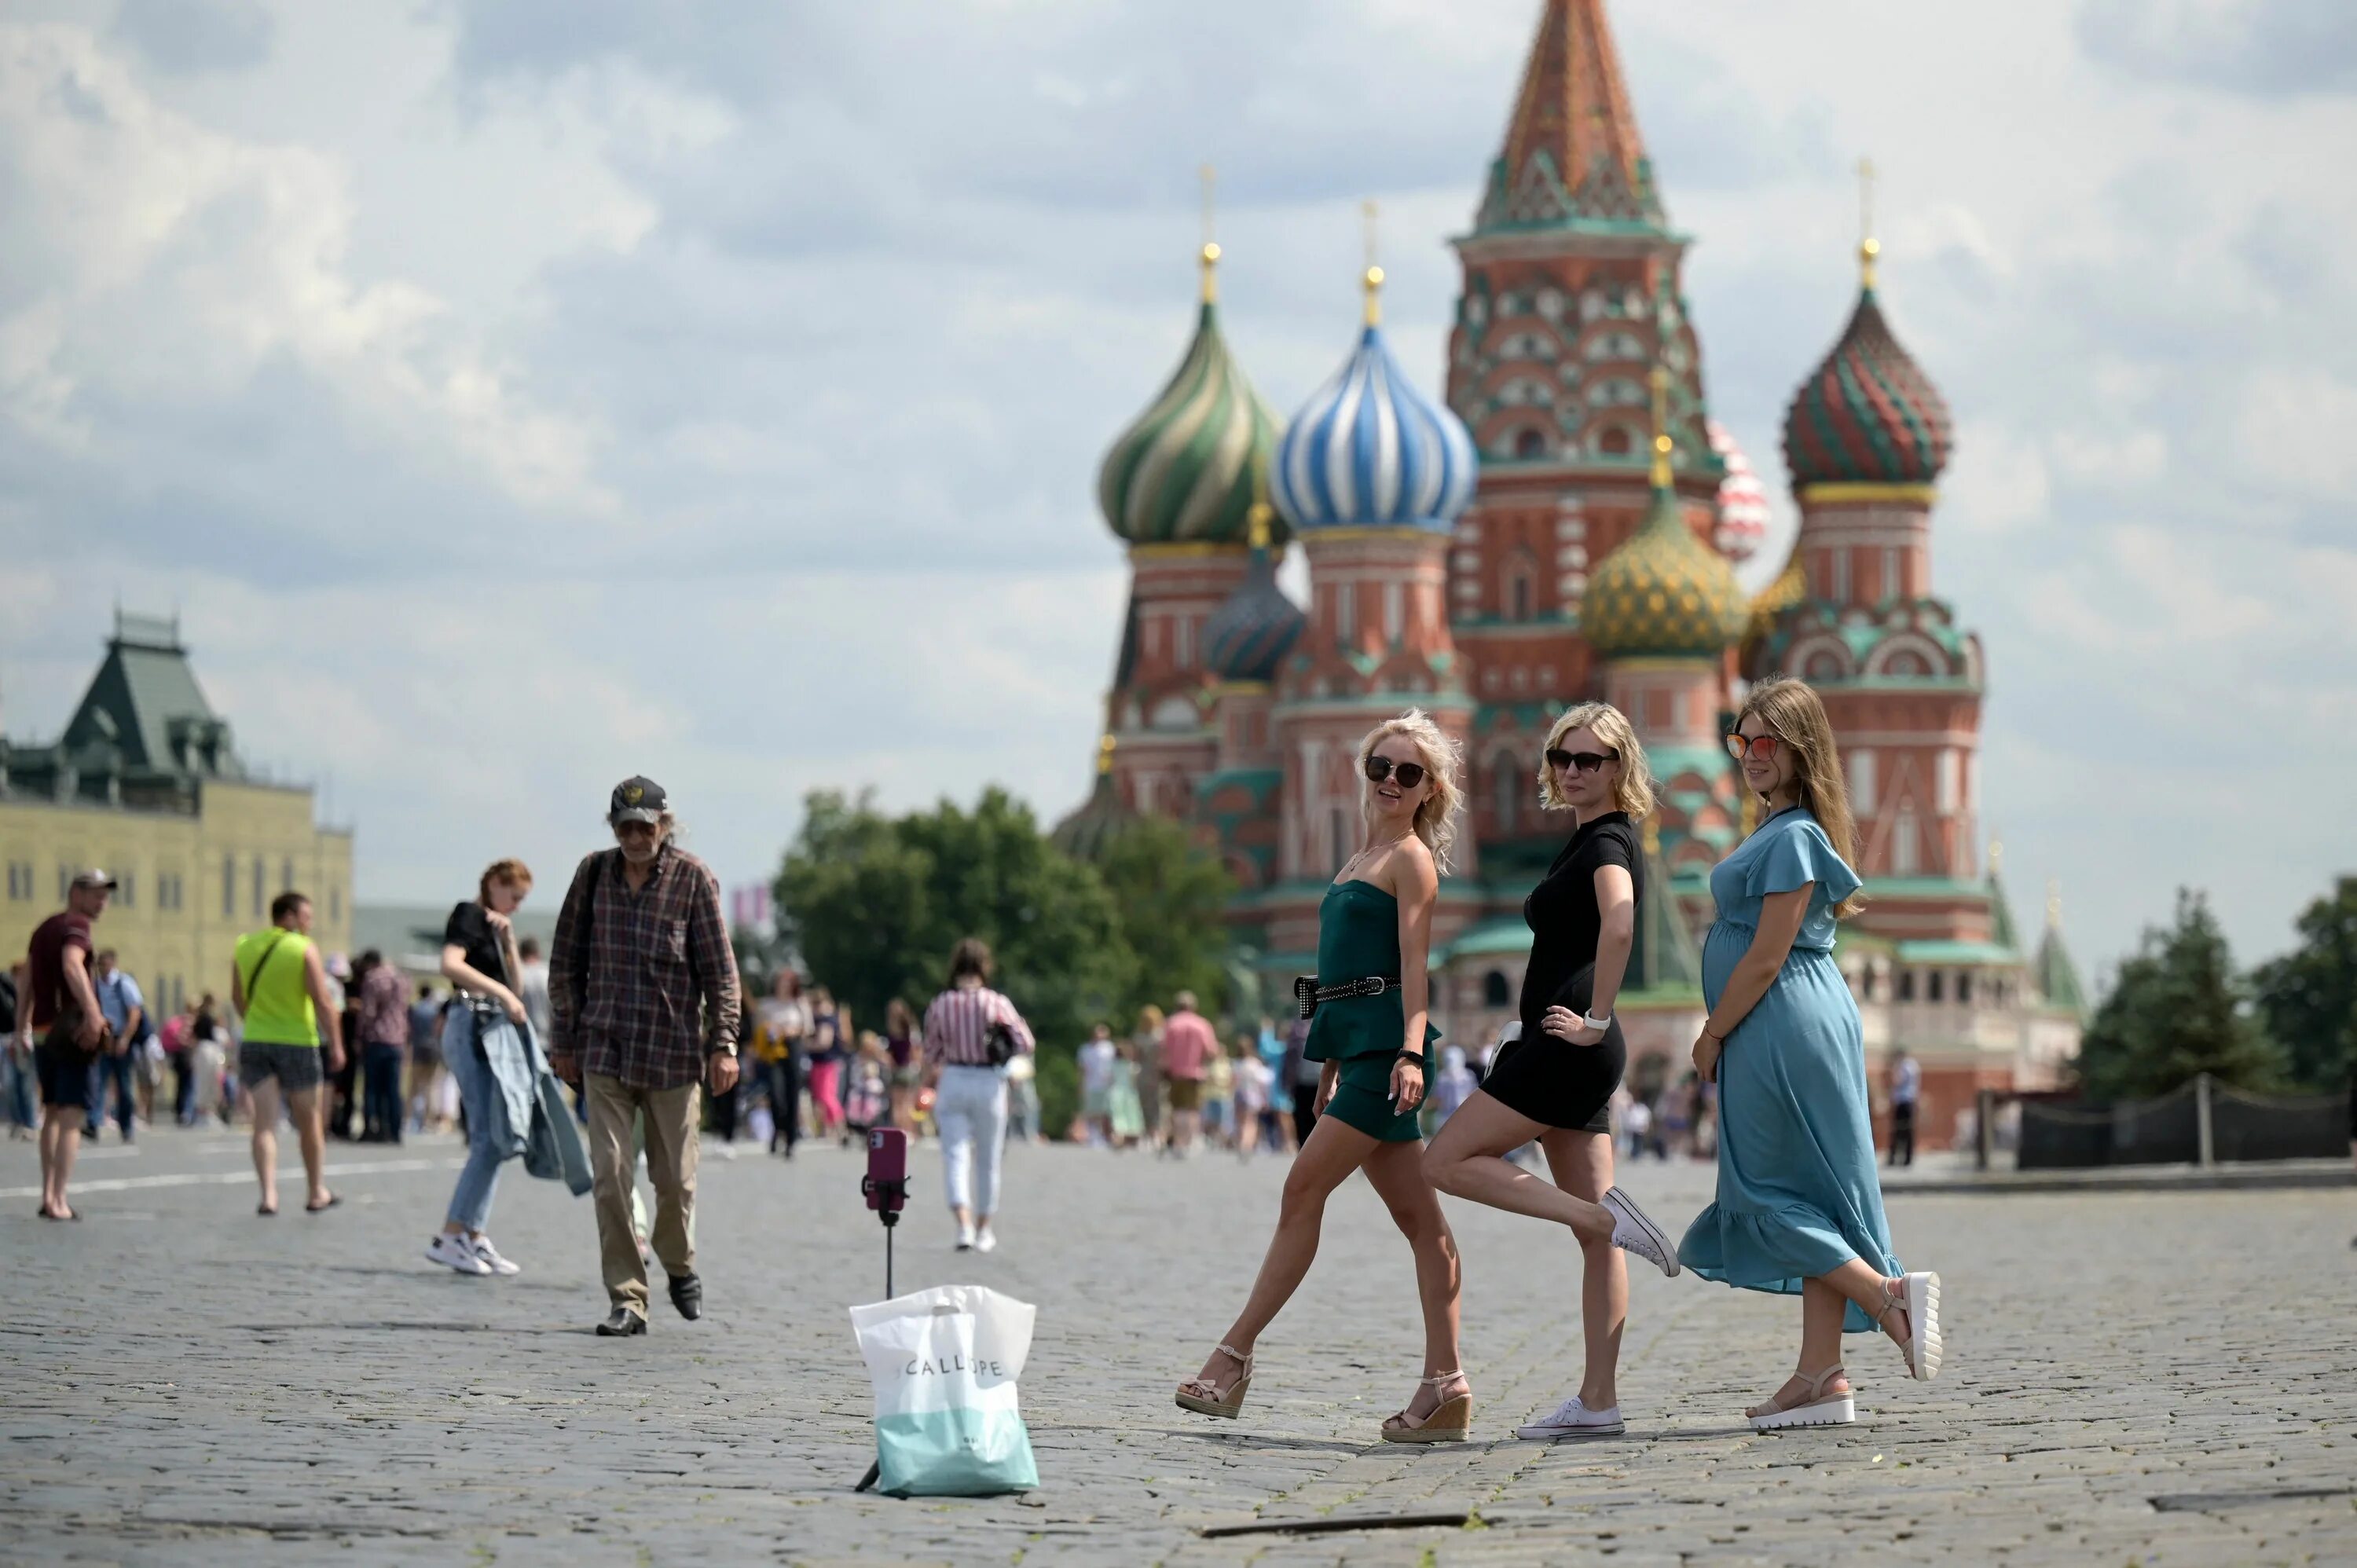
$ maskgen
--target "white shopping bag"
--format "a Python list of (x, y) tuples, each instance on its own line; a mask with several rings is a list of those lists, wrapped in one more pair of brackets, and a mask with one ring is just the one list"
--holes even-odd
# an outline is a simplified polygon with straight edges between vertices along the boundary
[(1017, 1382), (1028, 1356), (1037, 1309), (982, 1286), (943, 1286), (850, 1309), (855, 1333), (873, 1381), (877, 1406), (878, 1489), (888, 1496), (985, 1495), (1035, 1489), (1039, 1483), (1036, 1464), (1018, 1407)]

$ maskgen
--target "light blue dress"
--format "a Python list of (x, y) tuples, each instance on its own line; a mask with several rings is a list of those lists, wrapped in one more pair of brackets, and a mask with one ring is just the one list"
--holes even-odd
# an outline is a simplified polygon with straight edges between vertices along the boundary
[[(1710, 886), (1718, 911), (1703, 952), (1705, 995), (1714, 1008), (1755, 935), (1765, 897), (1813, 884), (1807, 912), (1783, 968), (1759, 1003), (1727, 1037), (1718, 1065), (1717, 1199), (1695, 1219), (1679, 1248), (1680, 1262), (1700, 1276), (1764, 1292), (1798, 1294), (1804, 1282), (1859, 1258), (1886, 1275), (1900, 1273), (1882, 1205), (1872, 1137), (1859, 1012), (1832, 957), (1835, 906), (1861, 885), (1812, 814), (1797, 808), (1774, 815), (1713, 871)], [(1876, 1325), (1853, 1303), (1845, 1316), (1846, 1332), (1867, 1332)]]

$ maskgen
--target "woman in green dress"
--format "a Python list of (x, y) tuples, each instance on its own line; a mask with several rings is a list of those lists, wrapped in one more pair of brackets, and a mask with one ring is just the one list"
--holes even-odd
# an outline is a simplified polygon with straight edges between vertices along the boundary
[(1191, 1412), (1232, 1418), (1239, 1413), (1252, 1377), (1256, 1339), (1297, 1288), (1315, 1257), (1326, 1199), (1352, 1173), (1363, 1170), (1411, 1245), (1426, 1326), (1424, 1375), (1410, 1405), (1383, 1423), (1383, 1439), (1405, 1444), (1466, 1440), (1472, 1402), (1458, 1358), (1459, 1262), (1457, 1246), (1423, 1169), (1416, 1112), (1425, 1095), (1426, 1059), (1439, 1035), (1429, 1024), (1428, 946), (1440, 872), (1447, 869), (1460, 800), (1459, 746), (1420, 711), (1412, 711), (1371, 731), (1359, 749), (1363, 844), (1329, 883), (1320, 906), (1318, 990), (1363, 987), (1361, 993), (1317, 1001), (1306, 1054), (1322, 1064), (1316, 1124), (1286, 1176), (1275, 1231), (1243, 1311), (1197, 1377), (1178, 1388), (1177, 1403)]

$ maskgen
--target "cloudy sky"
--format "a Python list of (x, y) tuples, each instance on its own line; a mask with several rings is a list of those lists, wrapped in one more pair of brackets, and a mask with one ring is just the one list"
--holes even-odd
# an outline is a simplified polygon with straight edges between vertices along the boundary
[[(1199, 163), (1219, 166), (1230, 337), (1271, 402), (1294, 406), (1348, 348), (1361, 199), (1381, 199), (1390, 317), (1404, 357), (1437, 375), (1459, 231), (1501, 134), (1535, 0), (974, 0), (652, 5), (631, 0), (136, 0), (87, 5), (12, 0), (0, 25), (0, 723), (19, 737), (53, 733), (98, 656), (110, 607), (180, 610), (207, 685), (256, 762), (329, 784), (335, 816), (358, 824), (362, 897), (447, 899), (494, 854), (521, 853), (553, 874), (597, 840), (604, 790), (634, 768), (663, 779), (727, 881), (765, 874), (812, 786), (871, 784), (903, 806), (1002, 780), (1053, 816), (1082, 791), (1123, 592), (1122, 561), (1091, 502), (1097, 455), (1175, 362), (1190, 318)], [(1900, 333), (1944, 388), (1961, 428), (1937, 522), (1938, 585), (1987, 640), (1986, 794), (2025, 920), (2051, 875), (2091, 968), (2126, 950), (2181, 882), (2212, 889), (2246, 957), (2282, 946), (2295, 907), (2357, 862), (2357, 541), (2346, 503), (2357, 486), (2357, 10), (2340, 0), (1786, 0), (1615, 7), (1634, 96), (1674, 219), (1697, 237), (1688, 273), (1715, 404), (1772, 484), (1782, 403), (1841, 325), (1854, 291), (1855, 159), (1879, 165), (1886, 296)]]

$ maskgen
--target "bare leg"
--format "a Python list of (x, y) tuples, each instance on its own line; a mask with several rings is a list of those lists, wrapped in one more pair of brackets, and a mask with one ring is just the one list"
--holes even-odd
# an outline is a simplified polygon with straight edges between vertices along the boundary
[[(1222, 1341), (1249, 1357), (1258, 1337), (1295, 1293), (1315, 1258), (1325, 1204), (1331, 1193), (1379, 1147), (1378, 1141), (1331, 1118), (1322, 1118), (1284, 1181), (1278, 1222), (1244, 1307)], [(1216, 1351), (1205, 1364), (1200, 1377), (1224, 1386), (1233, 1380), (1236, 1369)]]
[(307, 1204), (315, 1208), (325, 1204), (330, 1196), (324, 1181), (326, 1091), (323, 1087), (286, 1092), (288, 1112), (296, 1128), (307, 1185)]
[[(1861, 1260), (1854, 1259), (1835, 1271), (1804, 1281), (1803, 1333), (1798, 1372), (1815, 1373), (1842, 1361), (1845, 1318), (1847, 1305), (1854, 1301), (1869, 1314), (1881, 1312), (1889, 1302), (1885, 1289), (1889, 1279)], [(1893, 1310), (1883, 1316), (1883, 1327), (1895, 1343), (1903, 1343), (1911, 1331), (1904, 1310)], [(1778, 1402), (1790, 1402), (1806, 1392), (1798, 1375), (1779, 1391)], [(1851, 1391), (1847, 1379), (1836, 1379), (1826, 1386), (1825, 1398)]]
[[(1384, 1143), (1364, 1159), (1363, 1166), (1370, 1183), (1385, 1202), (1413, 1251), (1426, 1331), (1424, 1378), (1460, 1371), (1459, 1323), (1461, 1269), (1458, 1249), (1433, 1189), (1424, 1175), (1421, 1148), (1414, 1143)], [(1421, 1382), (1406, 1409), (1411, 1419), (1422, 1419), (1448, 1399), (1470, 1391), (1461, 1376), (1442, 1384)]]
[(43, 1170), (43, 1211), (60, 1217), (71, 1213), (67, 1192), (81, 1140), (84, 1116), (80, 1107), (45, 1107), (40, 1144)]
[[(1617, 1361), (1628, 1313), (1629, 1290), (1626, 1254), (1609, 1241), (1583, 1236), (1583, 1314), (1587, 1363), (1577, 1397), (1588, 1411), (1617, 1406)], [(1596, 1203), (1612, 1186), (1615, 1172), (1610, 1134), (1572, 1130), (1546, 1129), (1539, 1138), (1557, 1186), (1587, 1202)]]
[(1594, 1239), (1609, 1245), (1614, 1226), (1612, 1216), (1598, 1203), (1577, 1197), (1501, 1157), (1551, 1129), (1514, 1112), (1478, 1090), (1451, 1115), (1423, 1155), (1424, 1167), (1432, 1187), (1503, 1210), (1555, 1221), (1572, 1230), (1584, 1242)]
[(266, 1212), (275, 1213), (278, 1207), (276, 1171), (276, 1128), (280, 1114), (280, 1093), (276, 1079), (266, 1079), (251, 1087), (248, 1096), (252, 1120), (251, 1141), (252, 1155), (260, 1187), (260, 1208)]

